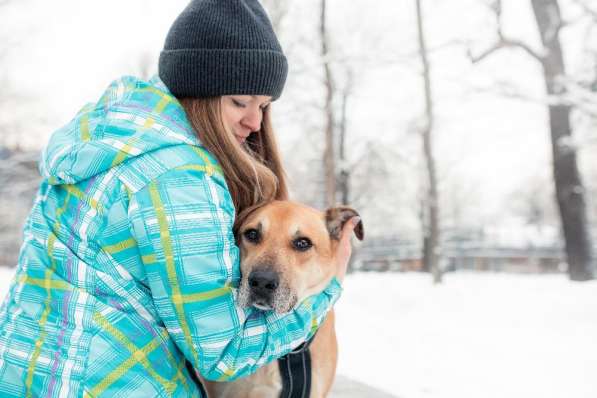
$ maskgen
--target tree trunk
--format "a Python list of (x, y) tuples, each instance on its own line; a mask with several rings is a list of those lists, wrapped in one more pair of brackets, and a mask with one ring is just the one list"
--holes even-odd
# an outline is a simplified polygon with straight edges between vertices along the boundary
[(335, 164), (334, 141), (334, 124), (333, 101), (333, 83), (331, 70), (328, 57), (328, 40), (326, 30), (326, 0), (321, 0), (321, 7), (320, 30), (321, 48), (321, 52), (324, 68), (324, 79), (325, 83), (326, 97), (324, 109), (325, 113), (325, 147), (323, 155), (324, 170), (325, 176), (325, 202), (327, 206), (334, 206), (336, 203), (336, 177)]
[(350, 171), (348, 167), (346, 156), (346, 146), (347, 124), (347, 105), (350, 93), (352, 82), (350, 78), (342, 94), (342, 101), (339, 128), (339, 172), (338, 187), (341, 200), (341, 204), (348, 205), (350, 201)]
[(431, 84), (430, 67), (424, 33), (422, 12), (421, 9), (421, 0), (416, 0), (417, 20), (419, 48), (419, 52), (423, 68), (424, 87), (425, 97), (425, 121), (421, 131), (423, 143), (423, 152), (427, 174), (427, 194), (425, 200), (426, 211), (424, 211), (426, 221), (423, 226), (423, 268), (432, 271), (434, 283), (441, 283), (441, 273), (439, 267), (440, 236), (439, 225), (439, 202), (437, 184), (436, 168), (432, 145), (432, 135), (434, 123), (434, 119)]
[[(589, 280), (593, 278), (593, 264), (591, 243), (586, 209), (585, 192), (577, 164), (576, 149), (569, 145), (572, 135), (570, 119), (570, 106), (559, 104), (549, 104), (550, 127), (553, 161), (553, 171), (557, 201), (561, 219), (566, 249), (566, 254), (570, 279), (578, 281)], [(560, 96), (565, 92), (565, 86), (557, 80), (564, 76), (566, 72), (559, 37), (559, 29), (562, 23), (559, 6), (557, 0), (531, 0), (535, 17), (546, 54), (541, 62), (544, 72), (544, 78), (547, 92), (551, 97)]]

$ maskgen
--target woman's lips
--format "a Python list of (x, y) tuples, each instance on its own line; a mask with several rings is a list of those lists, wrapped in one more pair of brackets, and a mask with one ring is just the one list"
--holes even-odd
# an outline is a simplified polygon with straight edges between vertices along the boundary
[(236, 138), (239, 143), (242, 144), (247, 140), (245, 139), (249, 136), (243, 136), (235, 135)]
[(235, 134), (235, 136), (241, 145), (242, 144), (243, 144), (251, 133), (250, 131), (248, 134), (244, 135), (239, 134)]

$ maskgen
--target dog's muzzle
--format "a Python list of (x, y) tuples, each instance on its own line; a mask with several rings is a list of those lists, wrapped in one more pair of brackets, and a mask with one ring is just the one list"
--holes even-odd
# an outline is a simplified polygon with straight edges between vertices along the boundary
[(280, 279), (278, 273), (272, 270), (265, 269), (252, 270), (248, 277), (248, 282), (250, 294), (249, 302), (255, 307), (264, 310), (268, 310), (273, 308), (273, 302), (276, 291), (280, 283)]

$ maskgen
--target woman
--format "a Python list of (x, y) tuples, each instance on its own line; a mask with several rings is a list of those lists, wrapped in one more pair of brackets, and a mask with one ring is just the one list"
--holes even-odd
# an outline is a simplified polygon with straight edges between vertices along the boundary
[[(97, 103), (85, 106), (68, 125), (54, 133), (43, 155), (40, 169), (44, 178), (27, 224), (16, 276), (0, 313), (0, 396), (78, 397), (82, 396), (171, 397), (202, 396), (192, 376), (195, 370), (208, 380), (228, 380), (247, 375), (266, 363), (280, 357), (309, 338), (339, 295), (341, 288), (336, 278), (322, 293), (303, 302), (285, 315), (236, 306), (235, 294), (240, 278), (238, 248), (234, 244), (233, 225), (238, 213), (271, 200), (287, 198), (287, 189), (269, 119), (269, 103), (280, 96), (288, 72), (285, 58), (262, 7), (254, 0), (198, 0), (191, 2), (171, 27), (159, 62), (159, 76), (147, 83), (128, 76), (113, 82)], [(352, 224), (344, 231), (342, 260), (338, 266), (338, 279), (343, 276), (350, 253), (348, 238)]]

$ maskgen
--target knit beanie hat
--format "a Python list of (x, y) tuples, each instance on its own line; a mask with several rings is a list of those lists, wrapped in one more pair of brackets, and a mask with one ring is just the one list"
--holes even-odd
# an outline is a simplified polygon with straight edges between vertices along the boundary
[(276, 99), (280, 96), (286, 79), (288, 67), (286, 58), (276, 37), (271, 24), (264, 10), (257, 0), (193, 0), (178, 17), (170, 28), (159, 61), (159, 76), (175, 97), (206, 97), (237, 94), (248, 95), (267, 95)]

